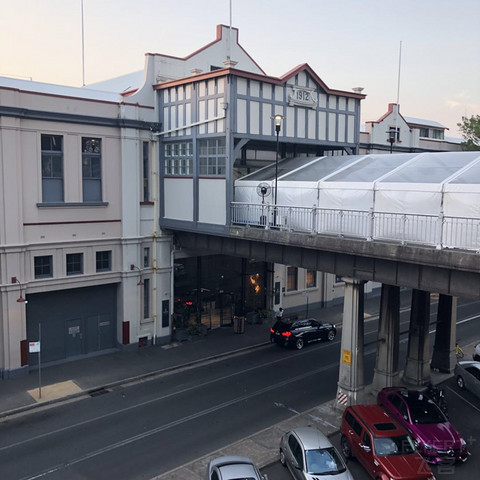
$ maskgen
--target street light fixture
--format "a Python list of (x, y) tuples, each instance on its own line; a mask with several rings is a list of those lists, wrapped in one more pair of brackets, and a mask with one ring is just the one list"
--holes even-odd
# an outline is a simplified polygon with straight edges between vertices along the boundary
[(386, 132), (388, 135), (387, 141), (390, 143), (390, 154), (394, 153), (393, 152), (393, 145), (396, 141), (397, 135), (397, 129), (394, 127), (390, 127), (388, 131)]
[(274, 199), (274, 203), (275, 207), (274, 212), (274, 226), (276, 226), (276, 215), (277, 211), (276, 207), (277, 203), (277, 194), (278, 172), (279, 148), (279, 135), (281, 128), (282, 122), (285, 118), (282, 114), (277, 114), (271, 117), (274, 121), (276, 136), (276, 151), (275, 174), (275, 178)]
[(23, 296), (23, 288), (21, 283), (18, 279), (17, 277), (12, 277), (11, 281), (13, 282), (11, 283), (18, 283), (20, 287), (20, 295), (18, 299), (17, 300), (18, 303), (28, 303), (28, 302)]
[(140, 275), (140, 278), (137, 284), (138, 286), (142, 286), (144, 285), (142, 271), (140, 268), (133, 264), (130, 265), (130, 269), (131, 271), (136, 270), (138, 270)]

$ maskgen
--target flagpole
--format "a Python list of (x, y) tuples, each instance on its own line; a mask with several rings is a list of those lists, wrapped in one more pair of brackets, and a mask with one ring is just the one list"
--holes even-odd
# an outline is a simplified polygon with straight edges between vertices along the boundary
[(81, 0), (81, 26), (82, 46), (82, 86), (85, 86), (85, 68), (84, 47), (84, 15), (83, 0)]

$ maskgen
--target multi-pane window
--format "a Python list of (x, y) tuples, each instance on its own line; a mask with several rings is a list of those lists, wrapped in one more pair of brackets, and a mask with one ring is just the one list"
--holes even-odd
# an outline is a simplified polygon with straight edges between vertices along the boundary
[(294, 291), (298, 289), (298, 271), (297, 267), (287, 267), (287, 291)]
[(307, 270), (306, 273), (306, 288), (312, 288), (316, 287), (317, 283), (317, 272), (314, 270)]
[(150, 199), (150, 170), (149, 147), (149, 142), (144, 141), (143, 144), (143, 149), (142, 153), (143, 161), (143, 201), (147, 203)]
[(144, 247), (143, 252), (144, 252), (143, 261), (143, 267), (145, 268), (149, 268), (150, 266), (150, 248), (148, 247)]
[(38, 256), (34, 257), (34, 275), (36, 279), (45, 278), (49, 278), (53, 276), (53, 258), (50, 254), (49, 256)]
[(216, 139), (205, 139), (199, 141), (199, 175), (218, 176), (224, 176), (226, 173), (226, 152), (225, 139), (224, 137)]
[(186, 141), (182, 142), (165, 143), (164, 150), (165, 174), (168, 175), (172, 175), (189, 176), (193, 175), (193, 145), (191, 141)]
[(420, 130), (419, 135), (421, 137), (428, 138), (429, 136), (429, 129), (427, 128), (423, 128), (423, 127), (418, 130)]
[(101, 156), (101, 139), (97, 138), (84, 137), (82, 140), (82, 167), (83, 189), (83, 202), (98, 202), (102, 200)]
[(144, 279), (144, 319), (146, 319), (150, 317), (150, 280), (148, 279)]
[(97, 251), (96, 254), (96, 271), (98, 272), (111, 271), (112, 259), (112, 253), (109, 249), (109, 251)]
[(58, 135), (51, 135), (41, 134), (41, 150), (42, 172), (42, 201), (47, 203), (64, 202), (63, 148), (63, 137)]
[(75, 275), (83, 273), (83, 253), (74, 253), (72, 254), (66, 254), (66, 271), (67, 275)]

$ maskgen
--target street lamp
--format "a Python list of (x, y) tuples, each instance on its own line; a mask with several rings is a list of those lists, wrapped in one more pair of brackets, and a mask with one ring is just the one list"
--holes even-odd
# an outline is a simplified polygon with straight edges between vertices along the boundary
[(276, 136), (276, 151), (275, 174), (275, 178), (274, 199), (274, 203), (275, 207), (274, 212), (274, 226), (276, 226), (276, 215), (277, 211), (276, 207), (277, 203), (277, 193), (278, 171), (279, 149), (279, 135), (281, 128), (282, 122), (285, 118), (282, 114), (277, 114), (271, 117), (274, 121)]
[(390, 154), (394, 153), (393, 152), (393, 145), (396, 141), (397, 133), (397, 129), (394, 127), (390, 127), (388, 131), (386, 132), (388, 135), (387, 141), (390, 143)]
[(18, 279), (17, 277), (12, 277), (12, 280), (11, 278), (12, 283), (18, 283), (20, 287), (20, 295), (18, 299), (17, 300), (18, 303), (28, 303), (28, 302), (23, 296), (23, 287), (21, 283)]

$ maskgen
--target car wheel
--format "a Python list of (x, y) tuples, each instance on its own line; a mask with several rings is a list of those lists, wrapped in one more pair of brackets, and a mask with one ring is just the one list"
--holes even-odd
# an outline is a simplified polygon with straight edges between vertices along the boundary
[(285, 455), (282, 449), (280, 449), (280, 460), (281, 464), (285, 467), (287, 466), (286, 464), (286, 460)]
[(301, 350), (304, 346), (304, 342), (302, 338), (298, 338), (297, 340), (296, 338), (295, 346), (297, 350)]
[(327, 340), (329, 341), (333, 341), (336, 335), (336, 334), (334, 330), (330, 330), (327, 335)]
[(345, 458), (348, 459), (352, 458), (353, 457), (349, 443), (346, 437), (342, 435), (341, 440), (341, 446), (342, 452)]
[(457, 375), (457, 384), (459, 388), (464, 389), (465, 389), (465, 383), (463, 377), (459, 375), (458, 377)]

